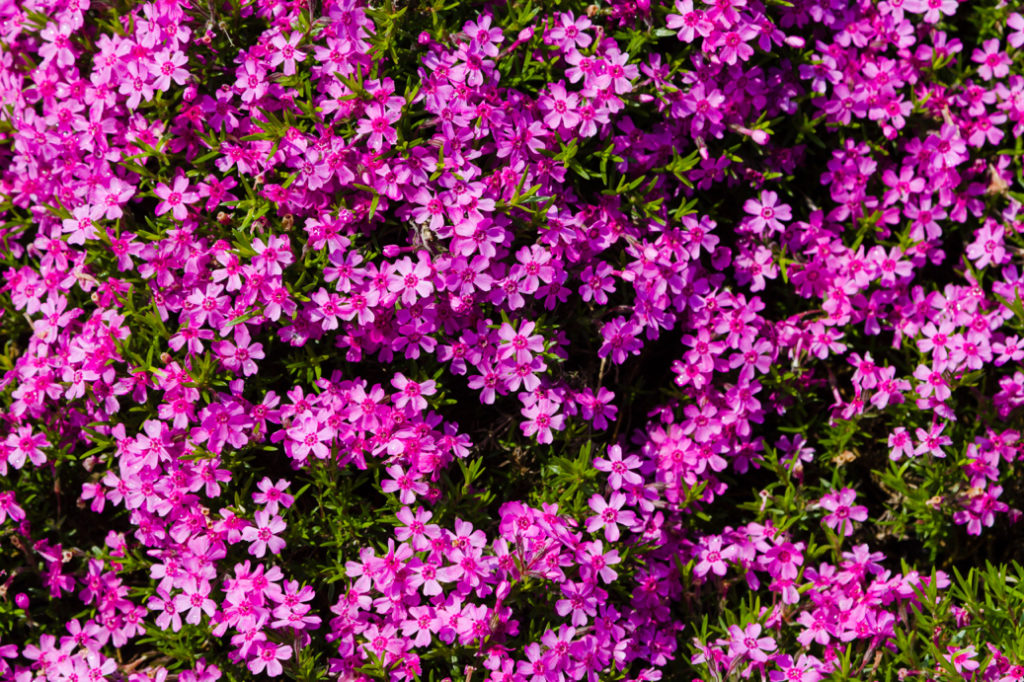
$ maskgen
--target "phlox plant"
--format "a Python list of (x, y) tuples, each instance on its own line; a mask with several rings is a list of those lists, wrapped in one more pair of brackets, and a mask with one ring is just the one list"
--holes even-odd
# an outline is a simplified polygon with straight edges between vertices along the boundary
[(514, 0), (0, 0), (0, 680), (206, 682), (265, 678), (524, 682), (700, 680), (1024, 680), (1024, 574), (1020, 553), (1024, 403), (1024, 15), (1012, 2), (941, 0)]

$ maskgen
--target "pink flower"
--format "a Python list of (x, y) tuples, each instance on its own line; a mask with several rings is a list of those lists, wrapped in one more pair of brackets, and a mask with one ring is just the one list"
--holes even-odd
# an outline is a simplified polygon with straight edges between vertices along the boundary
[(287, 429), (288, 440), (286, 446), (289, 456), (301, 461), (305, 459), (311, 452), (317, 459), (326, 459), (330, 454), (329, 444), (334, 435), (330, 428), (320, 422), (312, 414), (305, 414), (295, 421), (292, 426)]
[(548, 38), (565, 51), (574, 47), (584, 49), (592, 43), (592, 37), (586, 32), (592, 25), (590, 19), (585, 16), (576, 18), (572, 11), (559, 13), (557, 25), (548, 33)]
[(1024, 46), (1024, 16), (1015, 12), (1010, 14), (1007, 20), (1007, 27), (1015, 31), (1009, 35), (1007, 39), (1009, 45), (1014, 48), (1019, 48)]
[(767, 653), (776, 649), (776, 641), (770, 636), (761, 637), (762, 626), (758, 623), (750, 623), (743, 630), (737, 625), (730, 626), (729, 631), (731, 638), (729, 644), (735, 654), (744, 656), (757, 663), (764, 663), (768, 661)]
[(391, 126), (401, 118), (401, 111), (387, 108), (379, 104), (372, 104), (366, 108), (365, 117), (359, 120), (356, 131), (361, 135), (368, 135), (367, 144), (372, 151), (381, 151), (386, 143), (389, 148), (397, 142), (397, 131)]
[(913, 441), (909, 432), (903, 427), (896, 427), (889, 436), (888, 443), (890, 450), (890, 459), (897, 461), (905, 456), (910, 457), (914, 456), (914, 448)]
[(699, 9), (694, 9), (693, 0), (675, 0), (675, 8), (681, 14), (668, 14), (666, 18), (666, 24), (668, 28), (674, 30), (678, 29), (677, 38), (681, 41), (689, 43), (694, 41), (698, 36), (707, 38), (715, 29), (715, 25), (707, 19), (705, 12)]
[(392, 478), (382, 480), (381, 489), (386, 493), (399, 492), (399, 499), (402, 504), (406, 505), (414, 503), (417, 496), (424, 496), (428, 491), (429, 486), (413, 474), (407, 474), (401, 466), (395, 465), (387, 468), (387, 472)]
[(525, 436), (536, 435), (538, 443), (544, 444), (553, 442), (553, 430), (564, 430), (564, 416), (558, 413), (559, 404), (543, 397), (532, 404), (522, 408), (521, 413), (527, 420), (520, 425)]
[(698, 561), (694, 568), (694, 573), (699, 577), (705, 576), (709, 571), (718, 576), (724, 576), (728, 567), (725, 561), (733, 559), (735, 553), (734, 546), (730, 546), (723, 549), (723, 539), (718, 535), (706, 538), (706, 546), (701, 550)]
[(517, 363), (529, 363), (533, 358), (533, 353), (541, 353), (544, 349), (544, 337), (538, 334), (532, 334), (536, 324), (531, 321), (520, 322), (518, 331), (509, 323), (503, 323), (498, 332), (498, 336), (501, 341), (498, 351), (498, 358), (503, 359), (510, 359)]
[(274, 484), (269, 477), (264, 477), (257, 485), (259, 491), (252, 494), (253, 501), (257, 504), (263, 505), (264, 510), (270, 514), (277, 514), (279, 509), (279, 505), (289, 509), (294, 501), (294, 497), (284, 492), (290, 486), (290, 482), (285, 479), (280, 479)]
[(548, 127), (556, 131), (560, 128), (573, 128), (580, 122), (580, 117), (576, 110), (579, 104), (579, 97), (574, 93), (567, 93), (563, 82), (549, 84), (546, 94), (542, 94), (539, 100), (542, 110), (546, 112), (543, 121)]
[(250, 543), (249, 553), (258, 558), (263, 557), (269, 549), (272, 554), (278, 554), (287, 543), (277, 534), (286, 529), (287, 525), (280, 516), (271, 514), (263, 509), (254, 513), (255, 526), (248, 526), (242, 532), (242, 540)]
[(822, 679), (818, 669), (820, 661), (812, 656), (803, 653), (795, 663), (789, 655), (782, 655), (775, 659), (775, 664), (780, 668), (769, 672), (769, 681), (774, 682), (818, 682)]
[(640, 485), (644, 479), (633, 470), (639, 469), (642, 463), (639, 457), (635, 455), (630, 455), (623, 460), (622, 449), (619, 445), (611, 445), (607, 451), (607, 459), (595, 459), (593, 465), (595, 469), (608, 473), (608, 481), (613, 490), (618, 490), (625, 483), (631, 485)]
[(985, 81), (1004, 77), (1008, 75), (1012, 61), (1005, 52), (1000, 51), (1000, 41), (996, 38), (985, 41), (980, 49), (975, 49), (972, 55), (972, 60), (979, 64), (978, 73)]
[(636, 522), (637, 518), (634, 512), (621, 510), (626, 501), (626, 495), (618, 490), (611, 493), (608, 500), (598, 494), (594, 494), (589, 501), (589, 506), (597, 515), (588, 518), (586, 522), (586, 530), (592, 533), (603, 528), (605, 537), (609, 542), (615, 542), (620, 538), (619, 524), (631, 528)]
[(423, 396), (427, 396), (437, 394), (436, 381), (430, 380), (419, 383), (407, 378), (401, 373), (397, 373), (390, 383), (400, 392), (391, 397), (396, 407), (403, 410), (408, 404), (413, 410), (420, 411), (425, 410), (429, 404)]
[(4, 443), (9, 449), (6, 461), (0, 456), (0, 475), (6, 475), (6, 464), (8, 463), (15, 469), (21, 469), (27, 458), (37, 467), (45, 464), (47, 460), (42, 448), (51, 446), (48, 439), (44, 433), (35, 433), (31, 425), (24, 425), (8, 435)]
[[(962, 648), (951, 646), (947, 646), (948, 653), (944, 655), (944, 658), (953, 665), (957, 673), (969, 673), (980, 668), (980, 663), (975, 658), (977, 654), (973, 645)], [(965, 674), (965, 677), (969, 676)]]
[(305, 53), (296, 49), (298, 44), (302, 37), (302, 33), (294, 32), (287, 41), (283, 35), (276, 35), (270, 44), (276, 49), (270, 53), (269, 63), (271, 67), (275, 67), (280, 64), (284, 64), (283, 74), (288, 75), (293, 75), (296, 71), (296, 61), (304, 61), (306, 57)]
[(906, 11), (918, 13), (924, 13), (924, 21), (928, 23), (938, 23), (943, 15), (948, 16), (954, 16), (958, 7), (958, 0), (905, 0), (903, 7)]
[(153, 61), (150, 66), (150, 72), (154, 76), (153, 87), (161, 91), (167, 91), (170, 87), (172, 81), (178, 85), (185, 85), (190, 72), (180, 67), (188, 63), (188, 58), (180, 51), (163, 50), (153, 55)]
[(603, 543), (599, 540), (582, 543), (577, 551), (578, 559), (581, 565), (586, 567), (596, 576), (606, 583), (610, 583), (618, 577), (617, 573), (610, 566), (619, 563), (620, 559), (617, 550), (609, 550), (606, 554), (603, 550)]
[(254, 674), (260, 674), (265, 671), (268, 676), (273, 677), (281, 675), (283, 671), (281, 661), (291, 659), (292, 649), (290, 645), (281, 645), (267, 641), (259, 643), (257, 650), (257, 655), (249, 661), (248, 668)]
[(428, 297), (434, 290), (432, 279), (434, 273), (429, 256), (426, 252), (420, 250), (416, 264), (407, 256), (396, 263), (395, 268), (388, 281), (388, 291), (400, 294), (400, 299), (404, 305), (411, 306), (419, 299)]
[(176, 610), (180, 613), (186, 613), (185, 622), (192, 624), (199, 624), (203, 613), (212, 618), (216, 611), (216, 602), (209, 598), (211, 587), (207, 580), (199, 580), (190, 577), (186, 582), (183, 591), (176, 596), (174, 604)]
[(171, 210), (175, 220), (183, 221), (187, 218), (188, 212), (187, 205), (197, 202), (199, 198), (198, 193), (188, 191), (189, 183), (185, 175), (177, 175), (171, 187), (163, 183), (159, 183), (154, 191), (155, 195), (162, 200), (155, 209), (155, 213), (158, 217)]
[(25, 512), (16, 502), (14, 491), (4, 491), (0, 493), (0, 526), (9, 518), (16, 522), (25, 519)]
[(780, 203), (776, 192), (765, 190), (760, 193), (759, 199), (748, 199), (744, 205), (744, 211), (753, 216), (745, 222), (758, 234), (781, 232), (785, 229), (784, 221), (789, 221), (792, 217), (791, 208), (786, 204)]
[(598, 357), (603, 358), (610, 356), (614, 364), (623, 364), (629, 354), (639, 354), (642, 343), (637, 337), (641, 331), (639, 327), (631, 321), (627, 321), (624, 317), (619, 316), (603, 325), (601, 331), (603, 343), (598, 352)]
[(856, 496), (855, 491), (849, 488), (827, 494), (819, 500), (819, 506), (831, 512), (823, 518), (823, 523), (840, 534), (847, 537), (853, 534), (853, 526), (852, 521), (862, 522), (866, 520), (868, 516), (866, 506), (852, 506)]
[(72, 66), (75, 62), (76, 56), (72, 48), (71, 36), (76, 32), (71, 24), (62, 21), (59, 25), (48, 23), (38, 35), (46, 42), (38, 48), (38, 55), (44, 58), (40, 68), (44, 67), (53, 60), (58, 66), (63, 68)]
[(68, 244), (84, 245), (86, 240), (94, 240), (99, 238), (95, 223), (104, 216), (105, 210), (102, 206), (86, 204), (75, 208), (72, 214), (72, 218), (64, 219), (62, 223), (64, 233), (72, 234), (68, 239)]

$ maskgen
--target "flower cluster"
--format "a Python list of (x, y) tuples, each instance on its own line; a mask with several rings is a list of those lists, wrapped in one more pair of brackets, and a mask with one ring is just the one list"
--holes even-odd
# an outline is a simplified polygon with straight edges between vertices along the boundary
[(1019, 139), (1024, 132), (1024, 17), (1001, 4), (930, 0), (639, 2), (379, 6), (359, 0), (188, 2), (0, 2), (0, 351), (0, 679), (213, 682), (221, 678), (470, 679), (522, 682), (673, 677), (818, 681), (831, 675), (1022, 680), (1013, 628), (983, 630), (978, 604), (1011, 602), (1004, 568), (980, 568), (977, 537), (1001, 538), (1019, 518), (1024, 392), (1024, 218)]

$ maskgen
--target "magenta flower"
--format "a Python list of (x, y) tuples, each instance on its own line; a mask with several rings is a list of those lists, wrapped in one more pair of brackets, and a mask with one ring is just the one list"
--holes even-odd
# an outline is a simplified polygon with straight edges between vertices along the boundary
[(311, 452), (317, 459), (326, 459), (330, 454), (329, 444), (334, 434), (329, 427), (321, 423), (312, 414), (304, 414), (286, 431), (288, 438), (286, 442), (286, 449), (291, 457), (300, 461), (306, 459)]
[(903, 457), (910, 457), (914, 456), (914, 445), (910, 433), (903, 427), (897, 427), (889, 434), (888, 443), (890, 450), (890, 459), (897, 461)]
[(1013, 29), (1014, 32), (1009, 35), (1007, 39), (1009, 45), (1014, 48), (1021, 48), (1024, 44), (1024, 16), (1016, 12), (1012, 12), (1007, 19), (1007, 27)]
[(244, 323), (234, 326), (234, 343), (227, 341), (223, 341), (216, 344), (216, 351), (222, 364), (228, 369), (238, 372), (244, 376), (252, 376), (259, 370), (255, 361), (265, 357), (261, 343), (253, 343), (247, 327)]
[(792, 543), (788, 542), (781, 542), (768, 550), (764, 555), (764, 560), (772, 575), (783, 579), (794, 580), (799, 576), (799, 566), (803, 564), (804, 559), (801, 549)]
[(9, 490), (0, 492), (0, 526), (9, 518), (16, 522), (25, 519), (25, 511), (17, 504), (14, 492)]
[(639, 354), (642, 344), (637, 337), (640, 332), (640, 327), (620, 316), (603, 325), (601, 332), (603, 343), (598, 352), (598, 356), (602, 358), (610, 356), (614, 364), (623, 364), (629, 354)]
[(975, 670), (979, 669), (980, 663), (974, 658), (978, 655), (973, 645), (961, 648), (952, 646), (947, 647), (947, 653), (943, 657), (953, 665), (957, 673), (963, 673), (966, 677)]
[(47, 460), (43, 448), (51, 446), (47, 437), (44, 433), (36, 433), (31, 425), (19, 426), (15, 431), (9, 433), (4, 443), (8, 449), (6, 457), (0, 456), (0, 475), (7, 475), (6, 465), (10, 464), (14, 469), (21, 469), (27, 458), (35, 467), (43, 466)]
[(158, 588), (155, 596), (150, 598), (147, 604), (149, 611), (158, 612), (154, 622), (162, 629), (176, 632), (180, 631), (182, 624), (181, 616), (176, 606), (177, 598), (171, 596), (164, 590)]
[(904, 0), (903, 7), (906, 11), (925, 14), (923, 18), (927, 23), (937, 23), (944, 16), (953, 16), (956, 12), (959, 4), (958, 0)]
[(533, 353), (541, 353), (544, 349), (544, 337), (538, 334), (532, 334), (536, 324), (531, 321), (520, 322), (518, 330), (508, 323), (503, 323), (498, 332), (498, 336), (501, 341), (498, 354), (499, 359), (508, 359), (518, 363), (529, 363), (533, 358)]
[(624, 483), (631, 485), (640, 485), (644, 479), (635, 470), (640, 468), (642, 462), (638, 456), (630, 455), (623, 460), (622, 449), (619, 445), (611, 445), (607, 451), (607, 459), (599, 458), (594, 460), (593, 465), (595, 469), (608, 473), (608, 483), (614, 491), (620, 489)]

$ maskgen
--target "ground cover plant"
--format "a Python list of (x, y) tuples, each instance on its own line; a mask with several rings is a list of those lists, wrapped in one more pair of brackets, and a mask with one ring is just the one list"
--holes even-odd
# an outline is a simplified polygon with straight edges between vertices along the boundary
[(1024, 680), (1024, 570), (1021, 566), (1024, 194), (1024, 17), (1010, 2), (939, 0), (737, 0), (654, 2), (259, 0), (0, 0), (0, 680), (207, 682), (277, 677), (299, 680), (882, 680)]

